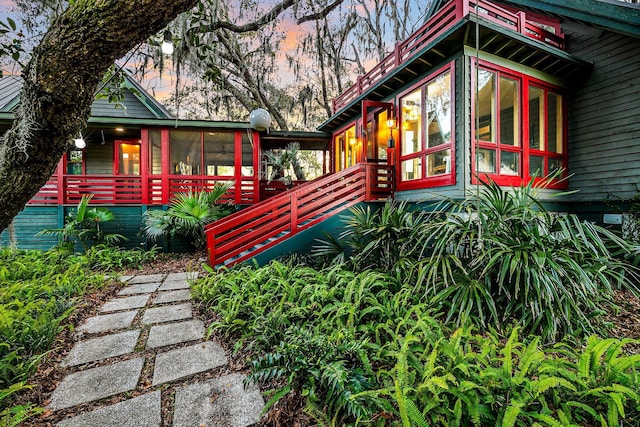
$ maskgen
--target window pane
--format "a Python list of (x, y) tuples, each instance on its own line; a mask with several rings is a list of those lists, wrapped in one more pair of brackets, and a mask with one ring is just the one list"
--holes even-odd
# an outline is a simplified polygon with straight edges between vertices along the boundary
[(541, 177), (545, 175), (544, 170), (544, 158), (540, 156), (535, 156), (531, 155), (529, 159), (529, 172), (530, 176), (534, 176)]
[(254, 176), (253, 153), (253, 146), (247, 134), (243, 134), (242, 141), (242, 167), (241, 171), (243, 176)]
[(422, 150), (421, 135), (422, 104), (421, 95), (421, 91), (420, 89), (404, 97), (401, 102), (402, 136), (402, 155), (412, 154)]
[(543, 134), (543, 119), (542, 110), (543, 90), (537, 87), (529, 86), (529, 93), (528, 101), (529, 105), (529, 146), (531, 149), (544, 150), (544, 145), (542, 144), (541, 137)]
[(562, 96), (552, 93), (548, 93), (547, 110), (547, 117), (548, 121), (547, 126), (547, 137), (548, 151), (556, 153), (562, 153)]
[(421, 164), (420, 158), (414, 158), (406, 161), (402, 161), (402, 180), (405, 181), (421, 179), (422, 175)]
[(359, 147), (359, 142), (356, 133), (355, 126), (354, 126), (346, 130), (345, 136), (346, 140), (345, 151), (346, 149), (345, 159), (346, 163), (345, 165), (347, 168), (352, 166), (357, 163), (357, 151)]
[(518, 96), (518, 83), (514, 80), (502, 77), (500, 79), (500, 143), (515, 146), (519, 146), (519, 112), (518, 107), (519, 103)]
[(169, 135), (172, 171), (176, 174), (187, 175), (196, 175), (200, 174), (201, 164), (201, 146), (200, 141), (201, 133), (198, 131), (180, 131), (172, 130)]
[(496, 173), (496, 154), (495, 150), (483, 149), (477, 149), (477, 168), (478, 172), (491, 173)]
[(427, 176), (432, 176), (450, 173), (451, 172), (450, 165), (450, 150), (444, 150), (429, 155), (427, 158)]
[(215, 176), (234, 176), (234, 132), (205, 132), (204, 137), (204, 146), (205, 168), (206, 175)]
[(562, 160), (557, 158), (549, 158), (548, 160), (548, 164), (549, 174), (551, 174), (557, 171), (563, 167), (562, 164)]
[(451, 134), (451, 114), (450, 71), (437, 78), (427, 86), (426, 103), (426, 108), (428, 120), (427, 125), (427, 147), (433, 147), (450, 142)]
[(501, 151), (501, 156), (500, 173), (503, 175), (519, 175), (519, 153), (505, 151)]
[(161, 131), (157, 129), (149, 129), (150, 155), (150, 168), (151, 174), (156, 175), (162, 174), (161, 155)]
[(495, 83), (496, 77), (495, 73), (485, 70), (479, 70), (478, 74), (477, 109), (478, 120), (476, 134), (477, 139), (484, 141), (491, 141), (495, 142), (495, 110), (496, 106), (495, 93)]

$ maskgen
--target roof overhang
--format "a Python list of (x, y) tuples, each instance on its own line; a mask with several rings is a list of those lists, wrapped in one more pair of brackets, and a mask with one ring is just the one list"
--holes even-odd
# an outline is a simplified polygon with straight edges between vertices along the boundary
[(592, 64), (571, 55), (561, 49), (534, 39), (505, 27), (499, 26), (481, 15), (469, 14), (429, 43), (408, 61), (394, 69), (368, 90), (320, 125), (318, 129), (322, 131), (333, 131), (340, 128), (348, 122), (361, 115), (361, 102), (365, 99), (380, 101), (387, 100), (401, 89), (414, 82), (417, 78), (435, 70), (437, 66), (462, 54), (467, 46), (540, 71), (564, 80), (568, 80), (583, 75), (592, 68)]
[(321, 132), (284, 131), (270, 131), (269, 133), (261, 132), (262, 149), (272, 149), (285, 148), (289, 143), (298, 142), (302, 149), (313, 150), (326, 150), (332, 137), (331, 133)]

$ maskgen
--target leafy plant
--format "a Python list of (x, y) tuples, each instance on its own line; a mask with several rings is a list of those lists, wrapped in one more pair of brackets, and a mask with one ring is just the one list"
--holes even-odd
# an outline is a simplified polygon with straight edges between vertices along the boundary
[(448, 214), (434, 218), (426, 230), (431, 240), (431, 256), (421, 263), (418, 284), (423, 292), (444, 308), (447, 319), (462, 325), (468, 317), (481, 326), (491, 324), (497, 327), (515, 320), (529, 333), (540, 332), (545, 340), (551, 340), (567, 332), (594, 331), (593, 315), (601, 310), (614, 289), (621, 286), (637, 292), (633, 283), (627, 279), (634, 273), (615, 253), (629, 253), (633, 247), (610, 231), (591, 223), (580, 221), (575, 215), (550, 213), (537, 199), (538, 190), (531, 181), (528, 185), (507, 191), (494, 183), (485, 183), (476, 195), (472, 195), (460, 201), (446, 200), (439, 208), (448, 208)]
[(337, 239), (328, 235), (326, 240), (319, 240), (312, 250), (312, 254), (326, 262), (333, 263), (341, 263), (348, 262), (354, 270), (378, 269), (382, 271), (392, 271), (402, 263), (420, 260), (425, 255), (427, 214), (420, 210), (412, 210), (406, 202), (387, 201), (380, 210), (372, 210), (370, 206), (356, 206), (350, 209), (350, 215), (345, 219), (346, 228)]
[(146, 211), (143, 217), (143, 226), (142, 231), (147, 238), (154, 241), (179, 235), (189, 239), (196, 249), (202, 249), (206, 244), (206, 239), (203, 228), (208, 224), (232, 213), (234, 208), (229, 202), (223, 202), (223, 197), (234, 184), (231, 182), (217, 182), (210, 190), (193, 193), (180, 193), (176, 195), (167, 211), (155, 210)]
[(112, 271), (123, 270), (129, 268), (142, 268), (143, 264), (154, 260), (157, 256), (159, 248), (155, 247), (149, 250), (145, 250), (138, 248), (127, 250), (121, 248), (105, 245), (95, 245), (88, 249), (85, 253), (86, 260), (90, 268), (97, 271)]
[(288, 185), (292, 183), (291, 177), (288, 173), (289, 169), (293, 169), (296, 180), (305, 180), (305, 173), (298, 158), (300, 151), (300, 145), (296, 142), (288, 144), (284, 149), (269, 150), (264, 152), (267, 162), (271, 167), (271, 172), (268, 177), (268, 181), (278, 180)]
[(54, 235), (58, 237), (59, 241), (59, 247), (68, 251), (73, 252), (75, 245), (79, 243), (83, 247), (83, 252), (87, 250), (91, 243), (100, 244), (113, 245), (128, 239), (124, 236), (116, 233), (106, 233), (103, 228), (103, 224), (114, 219), (114, 215), (109, 209), (102, 207), (88, 207), (94, 195), (83, 195), (76, 209), (69, 212), (65, 220), (64, 228), (44, 229), (36, 235)]

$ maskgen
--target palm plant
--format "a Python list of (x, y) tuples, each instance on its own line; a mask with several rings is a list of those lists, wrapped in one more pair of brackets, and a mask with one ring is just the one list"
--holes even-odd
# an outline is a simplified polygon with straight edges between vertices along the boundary
[(177, 194), (166, 211), (157, 210), (144, 212), (142, 233), (150, 240), (155, 241), (165, 238), (171, 238), (177, 235), (187, 237), (197, 250), (202, 249), (206, 244), (204, 229), (206, 225), (212, 222), (230, 214), (233, 210), (233, 206), (227, 202), (222, 203), (222, 198), (233, 185), (233, 182), (218, 182), (208, 191), (181, 193)]
[(291, 185), (291, 177), (285, 173), (292, 167), (297, 180), (305, 180), (305, 173), (298, 158), (300, 147), (299, 143), (294, 142), (287, 145), (285, 149), (264, 151), (264, 154), (268, 162), (272, 167), (272, 171), (268, 178), (269, 181), (278, 180), (288, 185)]
[(325, 240), (319, 240), (312, 253), (333, 263), (343, 263), (348, 260), (356, 270), (377, 269), (384, 271), (391, 271), (400, 263), (406, 260), (419, 260), (425, 255), (426, 241), (425, 229), (427, 214), (420, 210), (412, 210), (406, 202), (387, 201), (382, 209), (373, 211), (370, 207), (356, 206), (350, 209), (350, 215), (346, 220), (346, 228), (337, 239), (329, 235)]
[(537, 199), (539, 188), (535, 188), (532, 181), (525, 186), (507, 191), (492, 182), (483, 184), (477, 195), (472, 195), (460, 201), (450, 200), (443, 201), (442, 208), (449, 207), (447, 216), (433, 219), (427, 230), (432, 242), (432, 256), (422, 263), (419, 278), (423, 291), (446, 309), (448, 319), (461, 323), (468, 317), (483, 325), (491, 323), (497, 326), (511, 320), (517, 321), (529, 332), (540, 332), (545, 339), (553, 339), (563, 332), (593, 330), (592, 316), (599, 311), (601, 302), (611, 295), (614, 288), (624, 286), (636, 291), (633, 284), (624, 278), (631, 273), (630, 267), (612, 255), (612, 251), (628, 253), (633, 249), (631, 245), (608, 230), (591, 223), (581, 221), (574, 215), (549, 212)]
[(127, 240), (125, 236), (115, 233), (106, 233), (103, 227), (104, 223), (112, 221), (115, 217), (113, 213), (109, 209), (102, 207), (90, 207), (89, 205), (94, 195), (83, 195), (75, 210), (68, 213), (64, 227), (60, 228), (46, 229), (41, 231), (36, 235), (53, 235), (58, 236), (59, 242), (58, 247), (73, 251), (74, 246), (78, 243), (83, 247), (83, 252), (87, 250), (91, 243), (98, 244), (114, 245), (122, 241)]

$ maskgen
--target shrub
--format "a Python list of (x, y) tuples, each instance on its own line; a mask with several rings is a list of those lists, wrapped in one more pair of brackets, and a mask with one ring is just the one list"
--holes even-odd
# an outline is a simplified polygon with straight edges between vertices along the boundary
[(179, 235), (188, 238), (197, 250), (202, 249), (206, 244), (204, 229), (206, 225), (232, 213), (234, 209), (230, 203), (222, 201), (225, 194), (233, 186), (233, 182), (218, 182), (210, 190), (193, 193), (180, 193), (176, 195), (167, 211), (155, 210), (146, 211), (143, 217), (143, 226), (142, 231), (145, 236), (152, 241), (169, 238)]
[(91, 244), (105, 244), (112, 245), (128, 239), (122, 235), (114, 233), (105, 233), (102, 224), (114, 220), (114, 215), (109, 209), (101, 207), (88, 207), (93, 195), (83, 195), (76, 209), (69, 212), (65, 220), (65, 224), (63, 228), (48, 229), (40, 231), (37, 235), (57, 235), (59, 240), (58, 247), (68, 252), (73, 252), (76, 244), (81, 244), (84, 253)]
[(516, 320), (527, 333), (539, 332), (545, 340), (552, 340), (564, 333), (594, 330), (593, 314), (601, 311), (615, 288), (622, 286), (637, 292), (633, 284), (625, 276), (633, 275), (629, 266), (614, 256), (612, 252), (628, 253), (633, 249), (629, 244), (609, 231), (594, 224), (581, 221), (574, 215), (550, 213), (537, 199), (537, 190), (531, 181), (528, 185), (508, 191), (493, 183), (484, 184), (477, 194), (460, 201), (446, 200), (442, 207), (450, 207), (448, 215), (435, 217), (426, 230), (431, 239), (432, 255), (421, 263), (418, 286), (447, 312), (447, 319), (462, 325), (468, 317), (480, 325), (491, 324), (497, 326)]
[(154, 247), (150, 250), (145, 250), (138, 248), (128, 250), (116, 247), (105, 245), (97, 245), (88, 249), (85, 253), (86, 260), (90, 269), (98, 271), (114, 271), (123, 270), (129, 268), (141, 268), (144, 263), (155, 260), (157, 256), (158, 248)]

